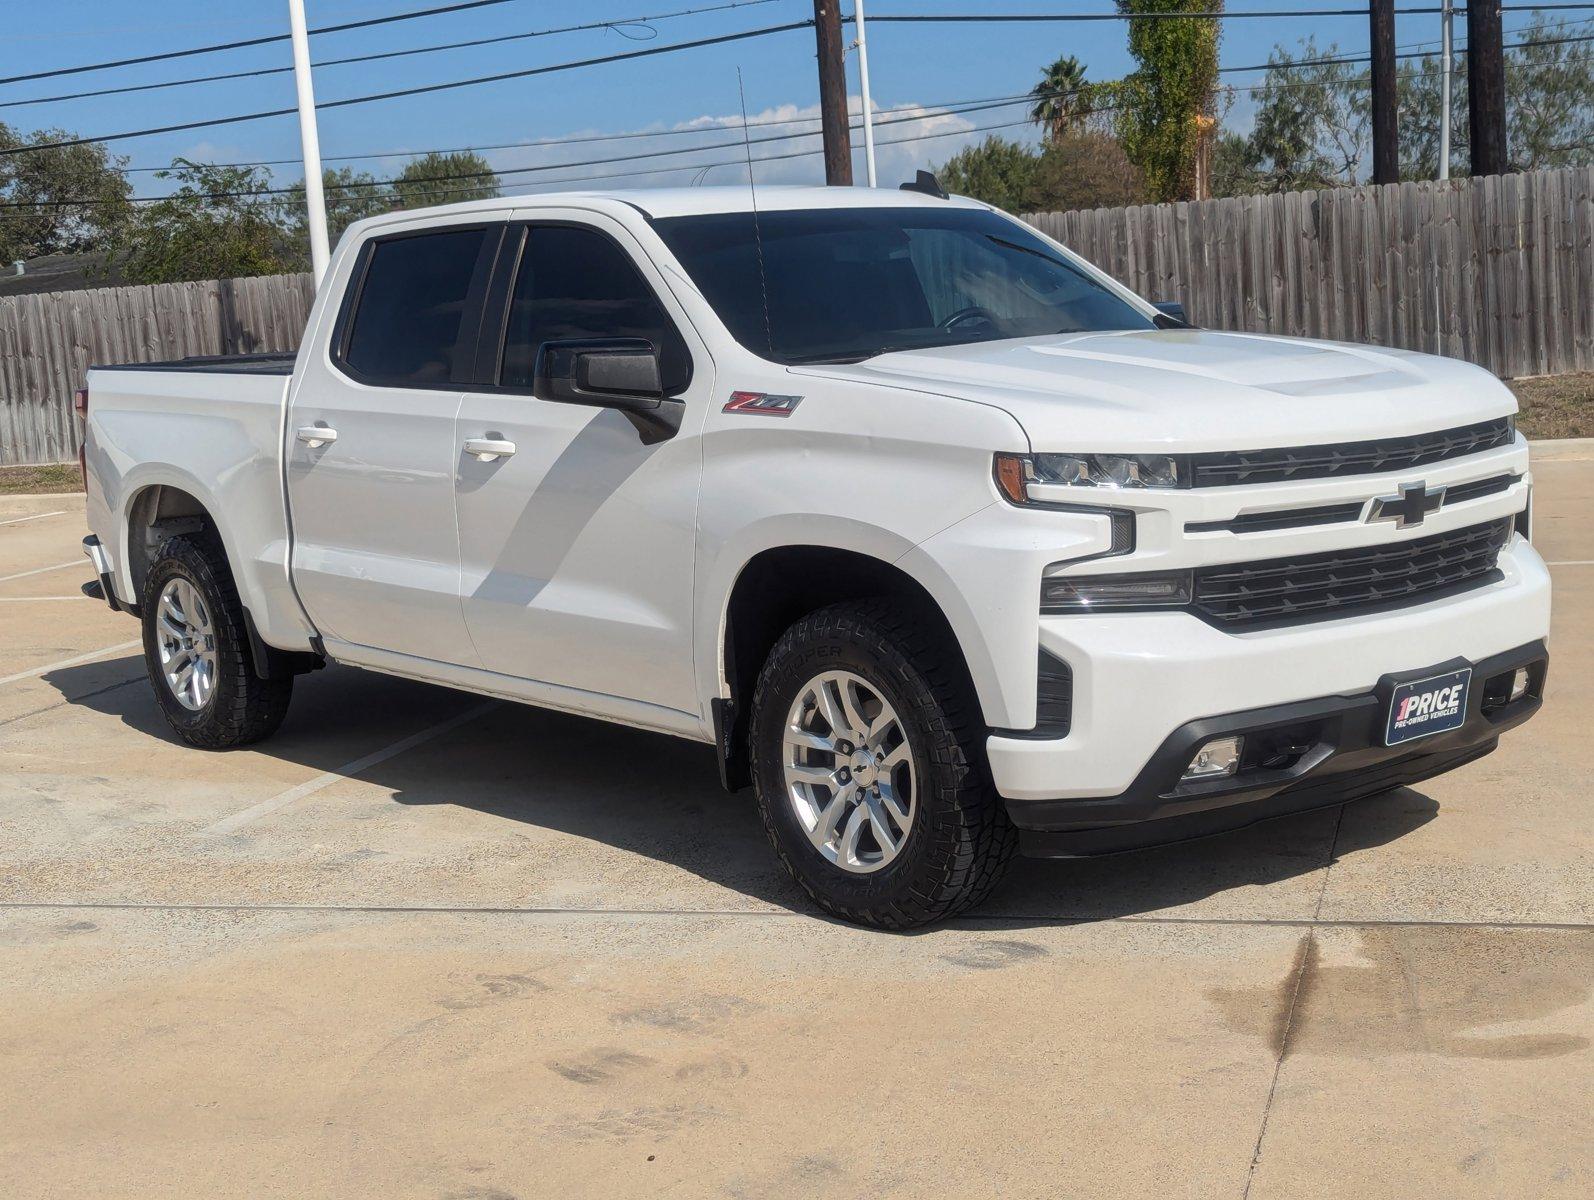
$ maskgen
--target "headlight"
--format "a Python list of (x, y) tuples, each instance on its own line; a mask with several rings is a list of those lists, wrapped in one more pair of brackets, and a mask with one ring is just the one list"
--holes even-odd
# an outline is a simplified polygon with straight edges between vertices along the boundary
[(1036, 482), (1082, 487), (1175, 488), (1180, 486), (1181, 473), (1179, 459), (1167, 455), (1041, 454), (1032, 458)]
[(1046, 453), (1034, 455), (1000, 454), (996, 456), (996, 479), (1004, 495), (1016, 504), (1042, 503), (1064, 497), (1051, 489), (1072, 488), (1118, 488), (1122, 489), (1181, 488), (1187, 476), (1181, 458), (1164, 455), (1061, 454)]
[(1179, 608), (1190, 604), (1192, 592), (1192, 571), (1136, 573), (1087, 577), (1046, 577), (1042, 579), (1041, 608), (1042, 613), (1073, 613), (1109, 610)]

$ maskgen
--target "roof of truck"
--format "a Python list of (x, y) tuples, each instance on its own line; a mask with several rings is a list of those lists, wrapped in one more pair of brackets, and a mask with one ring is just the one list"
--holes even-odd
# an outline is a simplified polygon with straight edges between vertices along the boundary
[[(419, 210), (438, 214), (502, 209), (506, 203), (518, 208), (558, 207), (600, 200), (626, 205), (651, 217), (663, 217), (749, 211), (755, 207), (753, 190), (745, 186), (715, 186), (711, 187), (572, 191), (517, 196), (513, 195)], [(877, 207), (914, 208), (944, 205), (969, 208), (985, 208), (979, 202), (958, 196), (944, 200), (919, 192), (890, 188), (774, 186), (756, 188), (756, 208), (767, 211)]]

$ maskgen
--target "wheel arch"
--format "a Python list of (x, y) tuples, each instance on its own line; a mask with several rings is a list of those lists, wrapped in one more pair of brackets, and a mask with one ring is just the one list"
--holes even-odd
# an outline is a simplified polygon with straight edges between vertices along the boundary
[(283, 650), (264, 642), (238, 576), (241, 562), (226, 525), (215, 515), (219, 508), (198, 484), (185, 479), (155, 478), (129, 488), (120, 533), (123, 539), (123, 581), (136, 604), (142, 596), (147, 575), (162, 545), (173, 536), (189, 536), (212, 543), (222, 555), (222, 564), (239, 593), (244, 627), (248, 640), (251, 663), (257, 677), (269, 680), (307, 672), (324, 666), (324, 657), (313, 648), (311, 652)]
[[(944, 598), (946, 590), (915, 576), (895, 561), (861, 548), (826, 542), (805, 541), (765, 547), (745, 559), (724, 594), (715, 648), (717, 667), (712, 714), (723, 784), (732, 791), (748, 784), (747, 739), (750, 702), (757, 676), (779, 636), (803, 616), (834, 603), (883, 596), (899, 598), (915, 607), (925, 619), (934, 622), (956, 652), (963, 679), (985, 709), (979, 671), (957, 626), (969, 624), (950, 618)], [(974, 647), (976, 656), (985, 652), (982, 642)]]

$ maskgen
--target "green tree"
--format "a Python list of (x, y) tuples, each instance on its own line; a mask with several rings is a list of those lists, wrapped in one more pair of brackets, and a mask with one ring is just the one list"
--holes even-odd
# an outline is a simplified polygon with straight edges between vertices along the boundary
[(432, 152), (410, 161), (393, 183), (391, 188), (394, 207), (405, 209), (473, 200), (494, 198), (500, 195), (500, 180), (480, 153), (468, 152), (443, 154)]
[(981, 144), (964, 147), (934, 171), (945, 190), (977, 199), (1008, 211), (1022, 211), (1029, 202), (1040, 157), (1031, 147), (991, 134)]
[[(326, 209), (329, 242), (334, 246), (351, 223), (390, 211), (397, 205), (388, 184), (367, 173), (346, 168), (326, 168), (323, 173), (323, 191)], [(304, 264), (310, 260), (305, 187), (301, 181), (277, 201), (277, 218), (292, 243), (296, 260)]]
[[(1162, 201), (1190, 198), (1194, 193), (1197, 161), (1203, 139), (1208, 136), (1215, 120), (1219, 22), (1212, 19), (1145, 19), (1129, 21), (1129, 48), (1139, 65), (1135, 71), (1113, 86), (1111, 97), (1115, 109), (1117, 134), (1130, 161), (1142, 171), (1151, 199)], [(1222, 11), (1222, 0), (1116, 0), (1120, 14)]]
[[(0, 263), (52, 253), (78, 253), (102, 247), (130, 214), (130, 187), (121, 170), (127, 160), (109, 155), (103, 145), (86, 145), (0, 155), (0, 202), (17, 206), (0, 209)], [(72, 133), (58, 129), (40, 130), (24, 137), (0, 121), (0, 151), (71, 139)]]
[(165, 199), (139, 207), (134, 219), (123, 229), (116, 249), (124, 275), (133, 283), (156, 283), (241, 277), (280, 273), (290, 268), (284, 249), (285, 232), (277, 220), (277, 206), (260, 193), (270, 187), (270, 178), (262, 169), (204, 164), (178, 158), (169, 169), (155, 173), (157, 178), (175, 180), (178, 186)]
[[(1505, 55), (1508, 153), (1512, 167), (1525, 170), (1582, 165), (1594, 161), (1594, 43), (1567, 41), (1564, 28), (1540, 16), (1514, 39), (1525, 44)], [(1442, 108), (1442, 61), (1438, 56), (1401, 63), (1399, 82), (1402, 175), (1407, 178), (1431, 178), (1437, 175), (1440, 119)], [(1468, 174), (1468, 110), (1465, 57), (1458, 54), (1452, 66), (1452, 175)]]
[(1524, 43), (1538, 42), (1505, 55), (1509, 157), (1513, 165), (1523, 170), (1581, 165), (1594, 162), (1594, 42), (1566, 41), (1565, 32), (1540, 14), (1517, 40)]
[(1043, 128), (1047, 141), (1055, 142), (1077, 126), (1091, 112), (1090, 89), (1086, 83), (1084, 66), (1072, 54), (1059, 57), (1044, 70), (1041, 81), (1030, 92), (1035, 101), (1030, 111), (1031, 119)]
[(1369, 104), (1366, 71), (1351, 64), (1318, 61), (1339, 56), (1335, 45), (1320, 49), (1312, 38), (1304, 40), (1297, 56), (1278, 46), (1270, 56), (1262, 97), (1250, 135), (1237, 141), (1231, 136), (1219, 138), (1214, 158), (1214, 195), (1222, 195), (1314, 189), (1357, 182), (1368, 151)]
[(976, 198), (1011, 212), (1062, 211), (1144, 203), (1146, 196), (1143, 178), (1114, 138), (1100, 131), (1083, 130), (1069, 133), (1040, 150), (991, 135), (982, 143), (964, 148), (934, 171), (947, 190)]
[(1128, 206), (1144, 203), (1147, 198), (1144, 178), (1140, 169), (1131, 162), (1121, 144), (1108, 133), (1087, 130), (1067, 133), (1046, 147), (1041, 156), (1031, 186), (1026, 208), (1031, 211), (1061, 211)]

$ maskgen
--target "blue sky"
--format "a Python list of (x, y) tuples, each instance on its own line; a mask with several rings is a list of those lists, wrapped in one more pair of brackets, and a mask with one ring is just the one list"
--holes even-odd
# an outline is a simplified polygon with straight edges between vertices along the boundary
[[(796, 119), (814, 113), (817, 97), (812, 30), (803, 29), (753, 41), (324, 112), (320, 137), (325, 156), (523, 142), (531, 139), (667, 130), (691, 124), (711, 129), (738, 120), (737, 67), (741, 68), (752, 120)], [(1123, 23), (907, 25), (879, 22), (868, 33), (876, 108), (916, 106), (931, 111), (950, 102), (1015, 94), (1031, 86), (1046, 63), (1065, 51), (1081, 58), (1093, 79), (1113, 78), (1131, 67)], [(286, 31), (286, 0), (48, 0), (2, 0), (6, 30), (0, 37), (0, 76)], [(804, 19), (812, 14), (812, 0), (767, 0), (733, 10), (653, 22), (651, 44), (647, 29), (593, 30), (366, 64), (320, 67), (315, 75), (318, 101), (603, 55)], [(325, 59), (707, 6), (724, 0), (515, 0), (491, 7), (311, 39), (314, 59)], [(24, 130), (53, 125), (90, 135), (293, 105), (292, 75), (277, 75), (122, 96), (0, 108), (0, 119)], [(291, 117), (117, 142), (111, 146), (135, 167), (162, 166), (178, 155), (214, 161), (293, 159), (298, 153), (297, 124)], [(0, 87), (0, 102), (217, 72), (290, 65), (289, 48), (283, 43), (226, 53)], [(1360, 53), (1368, 42), (1365, 16), (1227, 21), (1221, 51), (1225, 66), (1263, 62), (1273, 44), (1309, 36)], [(985, 135), (971, 128), (1022, 120), (1023, 108), (1013, 107), (881, 129), (881, 141), (928, 133), (949, 135), (881, 149), (882, 183), (893, 183)], [(868, 0), (867, 13), (1111, 11), (1111, 0)], [(694, 139), (669, 136), (549, 148), (493, 151), (488, 158), (499, 168), (603, 158), (689, 144)], [(441, 0), (306, 0), (311, 27), (435, 6)], [(734, 152), (711, 150), (673, 158), (547, 172), (549, 179), (734, 159)], [(817, 154), (761, 166), (760, 182), (818, 181), (822, 173)], [(1354, 7), (1356, 0), (1229, 0), (1230, 11)], [(1423, 14), (1399, 19), (1396, 38), (1402, 45), (1438, 39), (1438, 16)], [(692, 182), (692, 172), (614, 179), (612, 185)], [(818, 137), (755, 147), (759, 155), (817, 147)], [(1228, 120), (1242, 129), (1249, 123), (1250, 100), (1239, 96)], [(402, 164), (400, 160), (349, 163), (384, 176)], [(733, 184), (745, 176), (722, 165), (706, 181)], [(141, 195), (161, 191), (161, 181), (141, 173), (134, 187)], [(529, 190), (537, 175), (507, 180), (508, 190)], [(849, 88), (857, 92), (856, 55), (849, 55)], [(279, 184), (298, 177), (297, 167), (278, 167)], [(815, 127), (772, 125), (764, 133), (786, 133)], [(1526, 23), (1527, 13), (1509, 13), (1507, 30)], [(723, 143), (727, 136), (708, 132), (700, 140)]]

